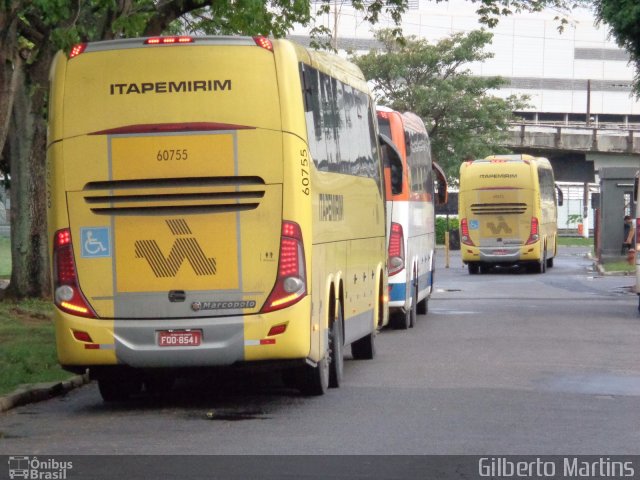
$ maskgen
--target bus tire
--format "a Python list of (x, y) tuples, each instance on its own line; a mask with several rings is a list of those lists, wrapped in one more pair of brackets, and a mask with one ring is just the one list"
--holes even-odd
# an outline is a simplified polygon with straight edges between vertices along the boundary
[(371, 332), (371, 333), (364, 337), (356, 341), (351, 344), (351, 350), (353, 358), (357, 360), (362, 360), (373, 359), (375, 356), (375, 332)]
[(418, 286), (416, 285), (414, 289), (414, 293), (413, 295), (409, 318), (409, 327), (412, 328), (416, 325), (417, 321), (417, 311), (418, 305), (417, 307), (418, 299)]
[(344, 366), (343, 345), (344, 338), (343, 331), (343, 316), (341, 303), (338, 301), (336, 318), (334, 320), (329, 335), (329, 388), (338, 388), (342, 382)]
[(546, 250), (544, 250), (544, 251), (540, 260), (540, 261), (536, 267), (536, 273), (538, 273), (542, 274), (546, 272), (547, 261), (546, 258)]
[(427, 296), (417, 304), (417, 313), (423, 315), (427, 314), (428, 312), (428, 305), (429, 297)]
[(126, 401), (133, 395), (139, 393), (142, 389), (142, 380), (133, 376), (124, 375), (120, 377), (112, 376), (105, 376), (98, 379), (98, 385), (101, 396), (105, 402), (115, 402)]
[(410, 324), (410, 311), (396, 310), (390, 314), (390, 323), (393, 329), (400, 330), (405, 330), (409, 328)]
[(308, 396), (319, 396), (325, 394), (329, 386), (329, 365), (328, 354), (326, 354), (315, 366), (307, 365), (303, 366), (298, 373), (298, 388), (303, 395)]
[(478, 264), (476, 263), (469, 263), (468, 266), (469, 274), (478, 274), (480, 270), (480, 268)]
[(554, 265), (554, 258), (552, 257), (547, 259), (547, 268), (552, 268)]

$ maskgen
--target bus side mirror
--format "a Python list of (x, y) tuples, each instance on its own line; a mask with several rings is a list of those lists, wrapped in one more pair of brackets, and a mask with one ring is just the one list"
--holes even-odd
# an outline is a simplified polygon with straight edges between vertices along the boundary
[(391, 179), (391, 193), (394, 195), (402, 193), (403, 177), (403, 167), (400, 153), (390, 138), (383, 134), (379, 134), (379, 138), (382, 152), (384, 165), (385, 169), (389, 168), (391, 173), (390, 177)]
[(557, 194), (557, 206), (562, 206), (563, 204), (563, 193), (559, 186), (557, 185), (555, 185), (556, 190)]
[(435, 174), (436, 200), (436, 205), (445, 205), (448, 201), (448, 186), (445, 172), (436, 162), (432, 162), (432, 169)]

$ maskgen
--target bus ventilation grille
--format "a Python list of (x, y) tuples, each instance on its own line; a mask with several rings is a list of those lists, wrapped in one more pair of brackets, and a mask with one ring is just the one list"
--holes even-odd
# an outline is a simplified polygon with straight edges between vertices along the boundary
[(526, 203), (483, 203), (479, 204), (471, 204), (471, 212), (476, 215), (497, 215), (520, 214), (524, 214), (527, 208)]
[(93, 213), (100, 215), (164, 215), (235, 212), (256, 209), (265, 193), (265, 182), (259, 177), (195, 177), (193, 178), (181, 178), (126, 180), (91, 182), (84, 186), (84, 199)]

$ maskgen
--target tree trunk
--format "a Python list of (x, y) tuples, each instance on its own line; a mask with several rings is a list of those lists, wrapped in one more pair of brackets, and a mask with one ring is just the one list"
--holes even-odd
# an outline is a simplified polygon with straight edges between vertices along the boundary
[(22, 63), (18, 55), (17, 42), (17, 2), (8, 2), (6, 6), (0, 10), (0, 127), (0, 156), (4, 150), (5, 142), (8, 135), (10, 113), (12, 109), (15, 89), (17, 84), (18, 74), (22, 67)]
[[(8, 141), (9, 145), (11, 184), (10, 194), (11, 208), (12, 276), (6, 295), (16, 297), (48, 297), (51, 292), (48, 261), (45, 173), (46, 143), (46, 121), (44, 117), (46, 98), (46, 71), (51, 60), (51, 54), (44, 53), (33, 66), (34, 70), (27, 76), (21, 70), (13, 107)], [(33, 83), (28, 82), (27, 78), (33, 79)]]

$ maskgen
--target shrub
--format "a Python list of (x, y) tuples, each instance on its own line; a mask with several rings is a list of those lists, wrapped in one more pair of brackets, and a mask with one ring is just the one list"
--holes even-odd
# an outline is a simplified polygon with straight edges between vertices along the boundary
[(445, 236), (445, 232), (448, 230), (454, 230), (459, 228), (459, 222), (457, 217), (448, 217), (437, 216), (436, 219), (436, 226), (435, 224), (436, 232), (436, 244), (444, 244)]

